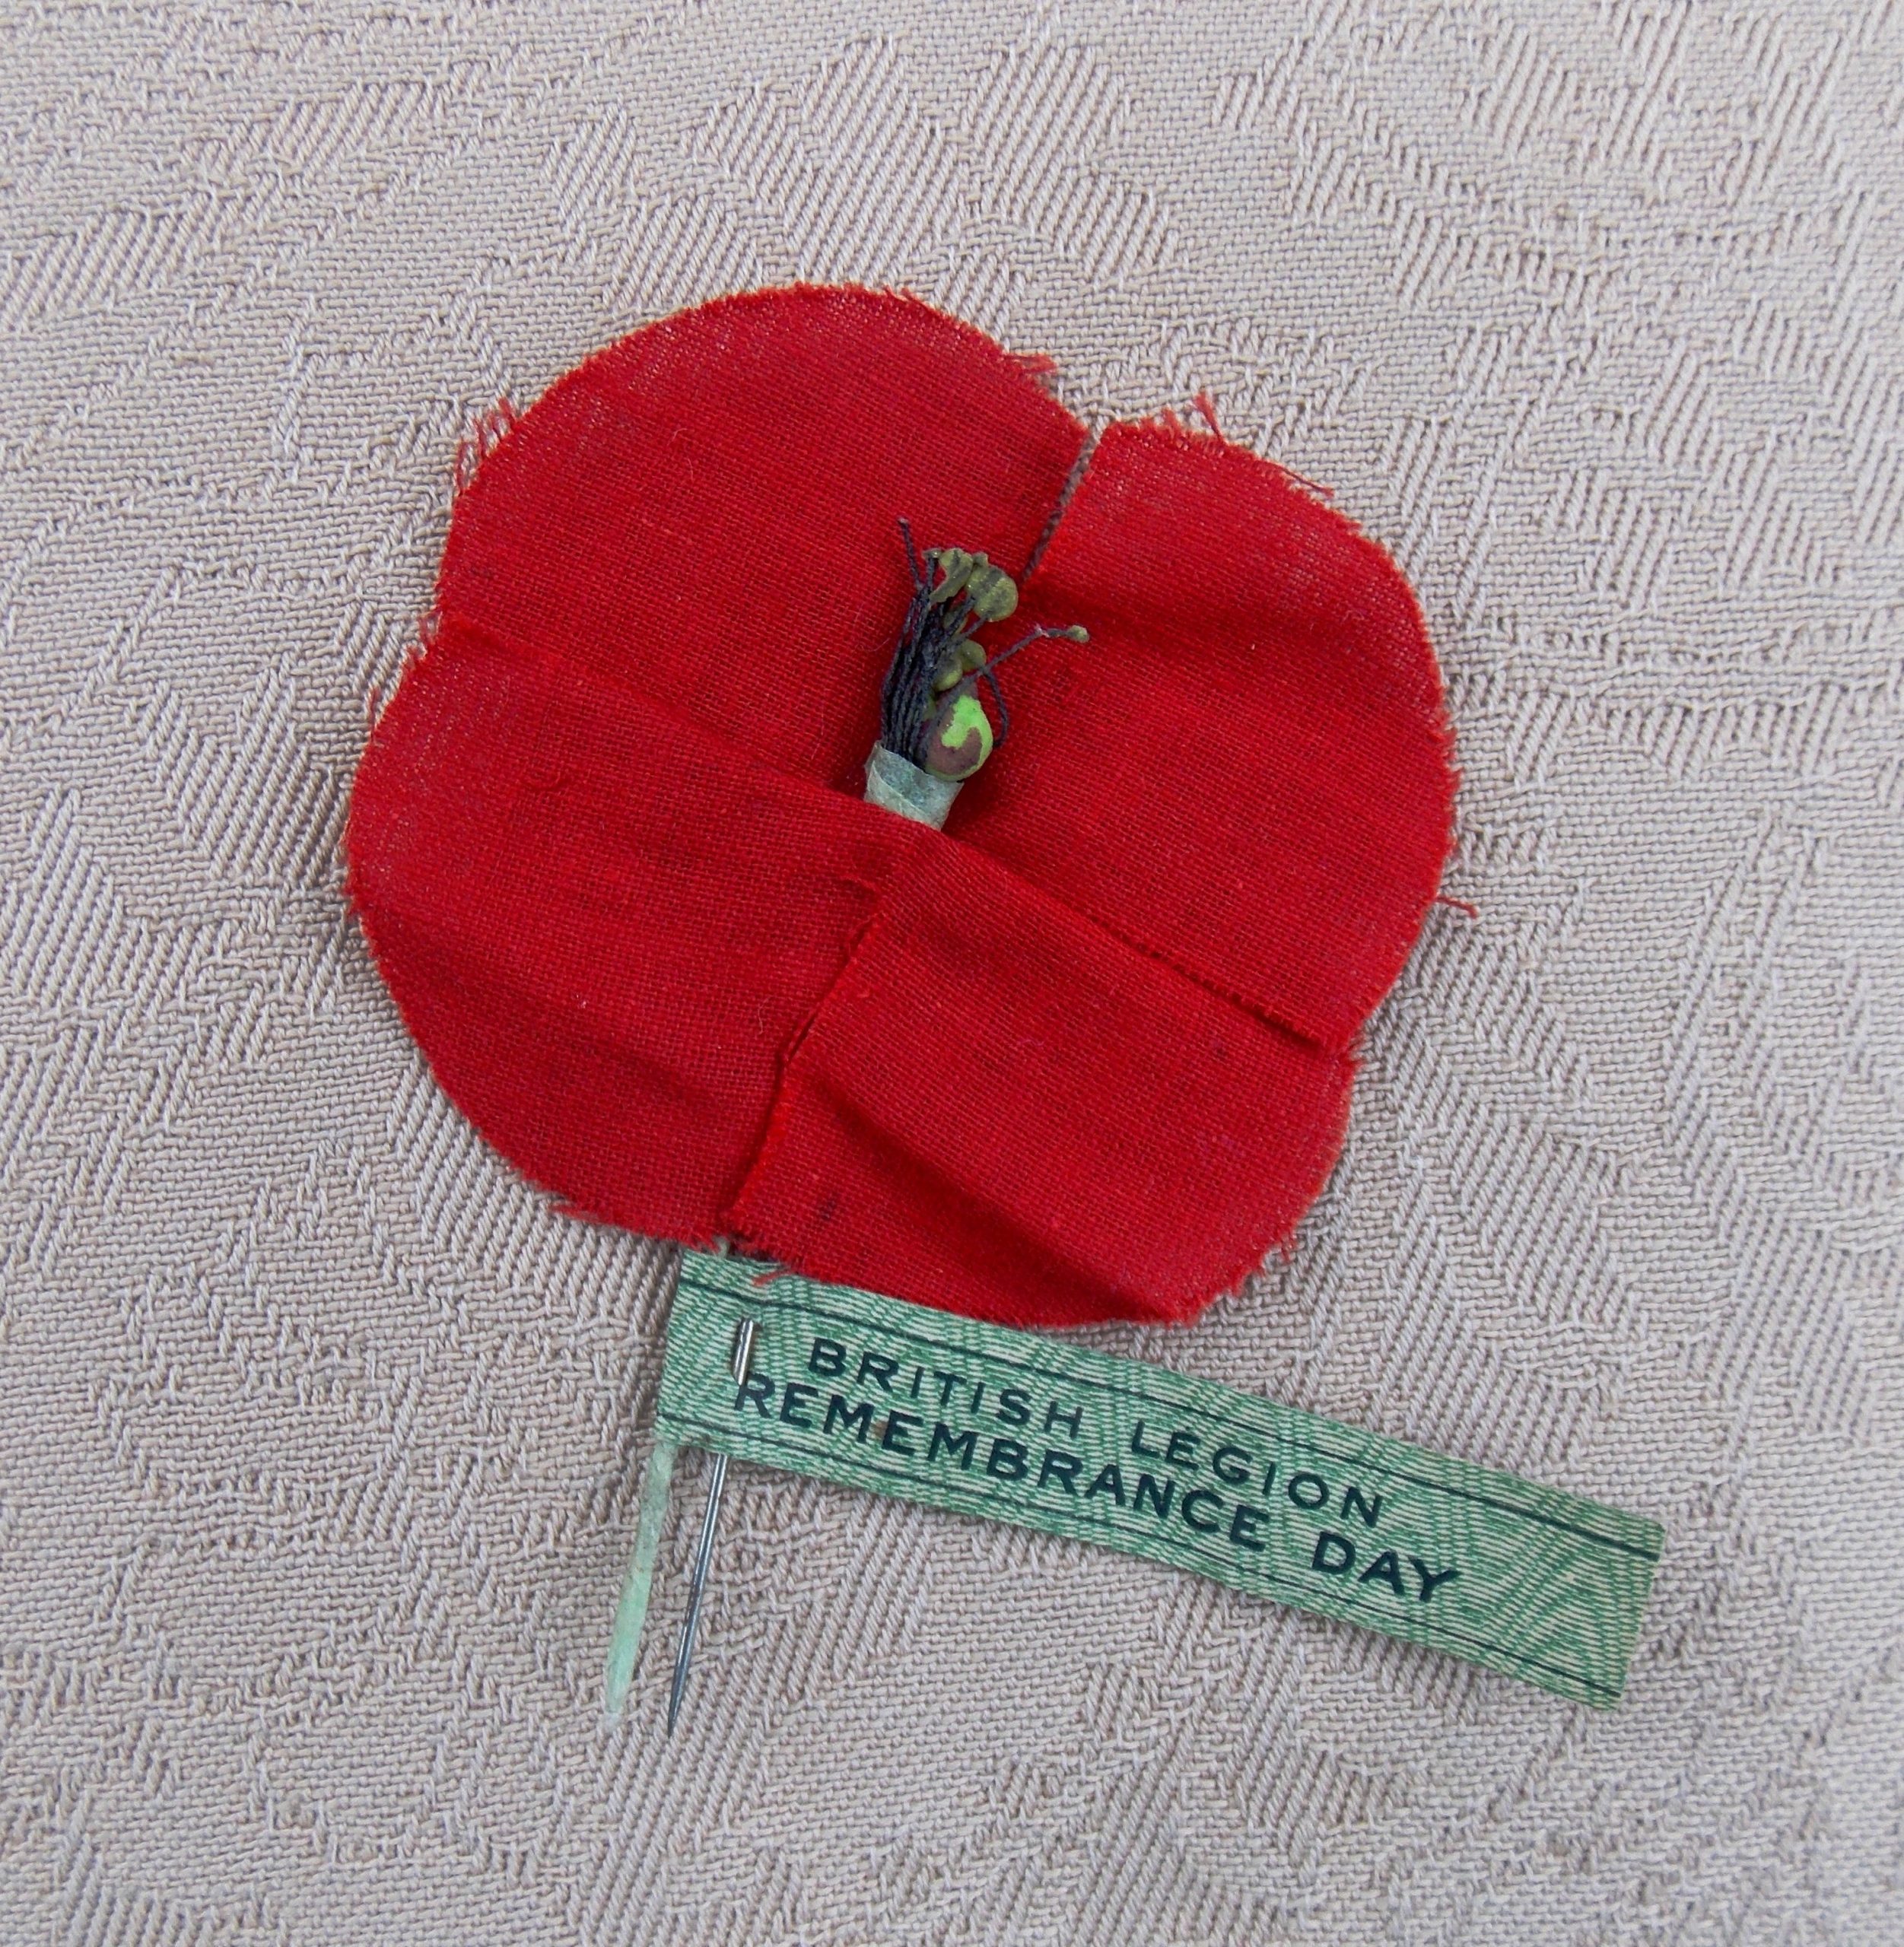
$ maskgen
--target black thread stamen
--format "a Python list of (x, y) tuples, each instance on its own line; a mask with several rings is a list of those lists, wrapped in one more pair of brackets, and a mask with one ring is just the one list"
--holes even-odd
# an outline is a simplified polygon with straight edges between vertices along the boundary
[(908, 522), (901, 517), (898, 524), (913, 583), (913, 596), (882, 686), (880, 742), (885, 747), (922, 768), (926, 767), (929, 728), (939, 711), (962, 694), (974, 695), (981, 681), (997, 704), (999, 720), (993, 745), (1002, 745), (1009, 732), (1011, 716), (996, 673), (998, 665), (1038, 639), (1072, 634), (1066, 629), (1041, 624), (1035, 627), (941, 692), (933, 689), (934, 677), (981, 624), (971, 597), (963, 592), (948, 600), (934, 602), (934, 575), (940, 550), (928, 550), (922, 560)]

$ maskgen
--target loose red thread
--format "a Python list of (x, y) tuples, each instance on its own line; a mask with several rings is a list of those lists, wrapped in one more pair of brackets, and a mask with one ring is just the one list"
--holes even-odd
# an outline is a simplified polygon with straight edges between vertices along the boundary
[(482, 413), (472, 428), (459, 443), (453, 474), (455, 494), (460, 496), (472, 481), (482, 462), (519, 421), (520, 417), (511, 402), (505, 396)]

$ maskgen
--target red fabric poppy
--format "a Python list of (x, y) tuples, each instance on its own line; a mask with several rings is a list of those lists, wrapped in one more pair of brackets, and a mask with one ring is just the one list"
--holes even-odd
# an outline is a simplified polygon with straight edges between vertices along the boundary
[(1381, 551), (1282, 472), (1242, 449), (1167, 421), (1111, 426), (1094, 450), (1008, 625), (1086, 624), (1089, 643), (1042, 640), (1008, 666), (1011, 735), (936, 831), (862, 801), (882, 676), (912, 590), (898, 525), (1021, 571), (1061, 501), (1085, 434), (1028, 364), (910, 297), (805, 286), (725, 299), (637, 331), (563, 378), (486, 458), (455, 503), (431, 637), (376, 726), (356, 780), (348, 836), (351, 894), (383, 977), (446, 1090), (504, 1155), (583, 1213), (697, 1243), (729, 1235), (803, 1272), (1021, 1326), (1190, 1317), (1289, 1236), (1339, 1149), (1360, 1025), (1397, 975), (1435, 894), (1448, 840), (1453, 783), (1438, 669), (1410, 589)]

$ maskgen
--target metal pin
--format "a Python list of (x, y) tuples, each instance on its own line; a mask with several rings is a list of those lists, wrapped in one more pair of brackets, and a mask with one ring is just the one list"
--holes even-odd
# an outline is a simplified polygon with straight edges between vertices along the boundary
[[(677, 1720), (688, 1677), (726, 1478), (729, 1456), (722, 1453), (714, 1456), (707, 1504), (691, 1574), (688, 1602), (679, 1644), (666, 1717), (666, 1729), (671, 1736)], [(756, 1327), (754, 1320), (742, 1320), (736, 1336), (731, 1369), (736, 1383), (743, 1383), (747, 1377)]]

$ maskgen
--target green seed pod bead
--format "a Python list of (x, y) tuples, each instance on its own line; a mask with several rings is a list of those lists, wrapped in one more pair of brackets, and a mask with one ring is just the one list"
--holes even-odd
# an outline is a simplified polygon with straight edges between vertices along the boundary
[(935, 671), (931, 685), (935, 694), (942, 694), (955, 687), (964, 675), (977, 672), (988, 659), (984, 646), (968, 637), (956, 639)]
[(942, 578), (928, 599), (935, 605), (948, 602), (963, 588), (975, 567), (983, 561), (983, 557), (974, 557), (962, 549), (954, 548), (936, 551), (934, 558)]
[(1009, 575), (987, 563), (975, 565), (965, 583), (965, 592), (974, 615), (981, 621), (990, 623), (1011, 615), (1018, 605), (1017, 586)]
[(986, 761), (993, 748), (993, 734), (988, 717), (977, 697), (968, 691), (955, 692), (928, 723), (925, 737), (924, 768), (937, 777), (959, 780), (970, 777)]

